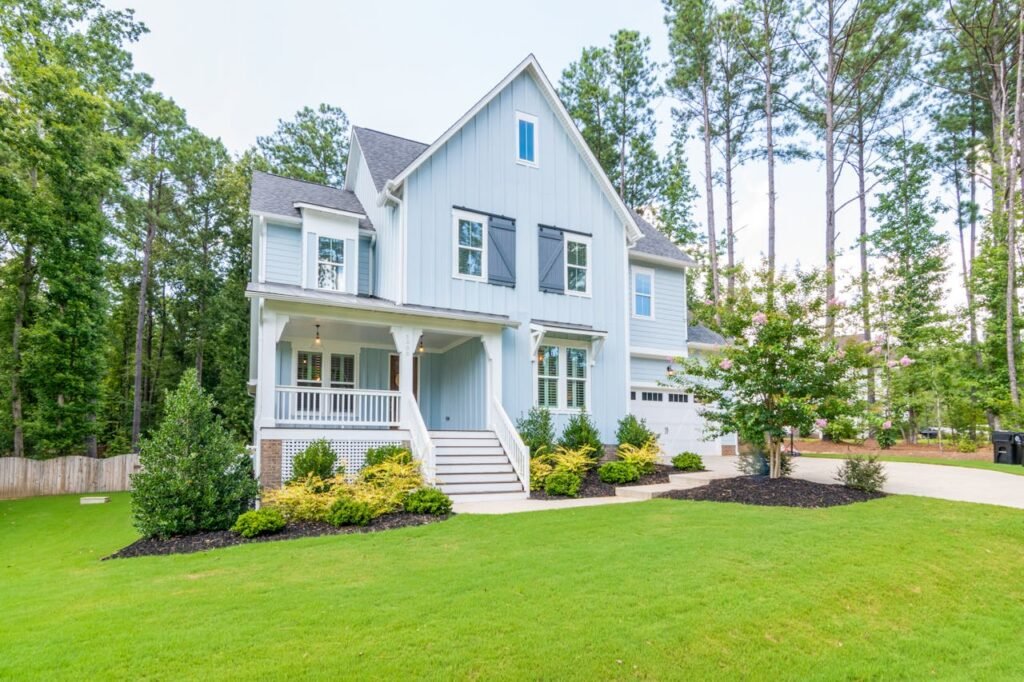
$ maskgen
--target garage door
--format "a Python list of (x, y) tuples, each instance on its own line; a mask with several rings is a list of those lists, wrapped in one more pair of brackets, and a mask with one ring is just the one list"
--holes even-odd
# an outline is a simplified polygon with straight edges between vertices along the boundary
[(703, 420), (698, 413), (690, 395), (674, 391), (638, 388), (630, 392), (630, 401), (631, 411), (636, 417), (645, 419), (648, 426), (658, 436), (664, 455), (669, 458), (680, 452), (687, 451), (694, 452), (703, 456), (722, 454), (718, 438), (707, 441), (703, 440)]

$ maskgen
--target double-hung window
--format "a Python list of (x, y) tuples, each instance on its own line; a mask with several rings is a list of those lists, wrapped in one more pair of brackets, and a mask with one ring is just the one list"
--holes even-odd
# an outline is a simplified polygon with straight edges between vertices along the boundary
[(317, 288), (343, 291), (345, 288), (345, 257), (344, 240), (321, 236), (318, 238), (317, 263)]
[(647, 268), (633, 268), (633, 317), (654, 319), (654, 271)]
[(588, 352), (585, 348), (557, 345), (541, 345), (537, 352), (537, 406), (551, 409), (587, 410), (588, 406), (589, 391), (588, 386), (589, 375)]
[(351, 354), (331, 354), (330, 359), (330, 388), (353, 389), (355, 386), (355, 356)]
[(462, 211), (454, 211), (453, 215), (456, 247), (454, 276), (459, 278), (486, 281), (486, 233), (487, 217)]
[(590, 296), (590, 261), (589, 252), (591, 243), (589, 238), (582, 237), (565, 233), (565, 269), (566, 293), (573, 295), (584, 296)]
[(538, 119), (534, 116), (520, 112), (516, 112), (516, 143), (517, 163), (534, 167), (538, 165), (538, 158), (537, 129)]
[(298, 351), (296, 365), (296, 385), (309, 387), (322, 385), (322, 353), (310, 351)]

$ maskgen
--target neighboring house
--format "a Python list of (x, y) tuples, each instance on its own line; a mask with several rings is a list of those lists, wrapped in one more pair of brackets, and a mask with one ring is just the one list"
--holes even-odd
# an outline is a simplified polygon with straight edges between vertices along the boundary
[(648, 418), (671, 455), (683, 448), (718, 454), (722, 446), (701, 441), (699, 419), (688, 396), (661, 386), (675, 357), (722, 342), (705, 329), (686, 327), (686, 271), (693, 261), (622, 203), (583, 140), (533, 56), (529, 56), (430, 146), (361, 127), (353, 128), (345, 187), (337, 189), (256, 172), (252, 182), (253, 254), (250, 388), (256, 399), (255, 435), (257, 472), (264, 486), (277, 486), (291, 475), (291, 459), (315, 438), (327, 438), (350, 472), (361, 466), (367, 448), (388, 442), (408, 442), (428, 479), (450, 494), (471, 497), (528, 494), (529, 456), (513, 425), (535, 404), (551, 409), (559, 429), (576, 410), (589, 411), (606, 443), (614, 443), (617, 421), (629, 411)]

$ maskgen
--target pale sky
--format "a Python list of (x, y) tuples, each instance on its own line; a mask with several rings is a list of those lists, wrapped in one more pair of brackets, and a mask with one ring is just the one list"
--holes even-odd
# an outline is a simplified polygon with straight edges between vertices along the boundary
[[(187, 110), (190, 123), (238, 153), (254, 143), (256, 136), (272, 133), (278, 119), (291, 117), (301, 107), (325, 102), (342, 107), (353, 123), (428, 143), (434, 140), (531, 51), (554, 83), (585, 46), (608, 44), (610, 35), (621, 28), (636, 29), (651, 38), (653, 59), (664, 64), (668, 58), (662, 5), (658, 0), (610, 1), (604, 0), (519, 0), (514, 3), (473, 0), (362, 2), (234, 0), (107, 0), (108, 7), (132, 7), (151, 32), (132, 48), (137, 68), (155, 77), (155, 87)], [(824, 178), (821, 163), (811, 160), (777, 168), (777, 258), (782, 265), (820, 268), (824, 262)], [(766, 249), (767, 178), (763, 162), (751, 162), (736, 174), (737, 257), (756, 266)], [(852, 204), (839, 215), (837, 250), (848, 253), (839, 260), (842, 288), (856, 269), (857, 208)], [(962, 305), (956, 236), (951, 213), (940, 217), (940, 227), (950, 235), (951, 270), (948, 306)], [(660, 143), (668, 143), (671, 98), (657, 102)], [(703, 157), (695, 145), (689, 159), (694, 182), (703, 195)], [(836, 203), (841, 204), (853, 195), (852, 173), (847, 172)], [(724, 230), (725, 209), (722, 188), (716, 189), (716, 218)], [(695, 208), (701, 229), (706, 229), (703, 196)]]

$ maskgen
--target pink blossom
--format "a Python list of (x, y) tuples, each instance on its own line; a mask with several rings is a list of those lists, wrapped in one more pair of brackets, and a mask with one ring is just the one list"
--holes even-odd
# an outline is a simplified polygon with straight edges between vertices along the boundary
[(763, 312), (758, 312), (753, 315), (752, 320), (753, 324), (760, 326), (766, 324), (768, 320), (767, 315)]
[(875, 341), (880, 342), (880, 343), (885, 341), (886, 339), (886, 334), (884, 333), (879, 332), (874, 334), (874, 337)]
[(820, 419), (815, 420), (815, 424), (819, 429), (823, 429), (827, 426), (828, 422), (827, 420), (823, 418), (818, 418)]
[(724, 358), (719, 364), (720, 368), (724, 370), (728, 370), (731, 369), (733, 362), (728, 358)]
[(704, 303), (708, 306), (713, 306), (714, 304), (713, 300), (711, 299), (705, 299)]
[(880, 355), (882, 352), (882, 348), (879, 346), (874, 346), (869, 352), (870, 355)]
[(844, 302), (837, 297), (833, 297), (828, 300), (828, 306), (831, 307), (839, 308), (844, 306)]
[(904, 367), (911, 365), (914, 361), (910, 358), (905, 355), (899, 360), (899, 364)]
[(892, 427), (892, 422), (891, 420), (887, 420), (882, 423), (882, 428), (886, 430), (891, 429)]
[(836, 351), (835, 355), (837, 359), (844, 359), (846, 356), (846, 350), (841, 348)]
[(890, 368), (894, 368), (899, 364), (896, 360), (891, 360), (887, 362), (887, 366)]

